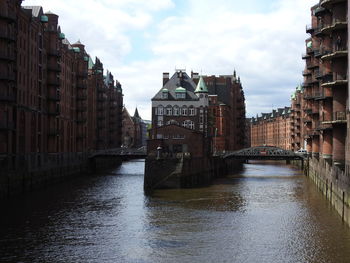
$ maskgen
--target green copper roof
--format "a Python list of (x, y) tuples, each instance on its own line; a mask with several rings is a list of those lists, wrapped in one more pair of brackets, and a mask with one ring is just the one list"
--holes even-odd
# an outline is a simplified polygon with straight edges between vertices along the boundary
[(308, 41), (307, 44), (307, 48), (312, 48), (312, 41)]
[(182, 92), (180, 93), (186, 92), (186, 89), (182, 87), (179, 87), (175, 89), (175, 92)]
[(208, 93), (208, 89), (204, 81), (202, 76), (200, 76), (200, 78), (196, 88), (195, 93)]
[(303, 86), (299, 85), (296, 90), (300, 92), (301, 90), (302, 92), (302, 87)]
[(80, 48), (78, 47), (73, 47), (73, 51), (76, 53), (80, 53)]
[(43, 14), (40, 18), (40, 21), (46, 23), (48, 22), (48, 16), (44, 15)]
[(59, 33), (59, 39), (65, 39), (65, 34), (63, 33)]
[(88, 69), (92, 69), (94, 65), (93, 61), (89, 55), (88, 59), (89, 57), (88, 64)]
[(170, 91), (166, 88), (164, 88), (163, 87), (162, 92), (168, 92)]

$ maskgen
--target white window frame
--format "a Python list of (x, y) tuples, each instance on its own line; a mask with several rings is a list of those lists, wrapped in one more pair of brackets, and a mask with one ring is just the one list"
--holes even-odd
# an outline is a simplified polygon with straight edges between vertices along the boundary
[(175, 116), (179, 116), (179, 107), (175, 106), (173, 109), (173, 115)]
[(162, 106), (158, 106), (157, 112), (158, 114), (156, 115), (163, 116), (164, 114), (164, 107)]
[(166, 115), (168, 116), (172, 116), (172, 107), (167, 107), (166, 110)]
[(181, 115), (183, 116), (187, 116), (188, 112), (188, 111), (187, 107), (182, 107), (181, 110)]

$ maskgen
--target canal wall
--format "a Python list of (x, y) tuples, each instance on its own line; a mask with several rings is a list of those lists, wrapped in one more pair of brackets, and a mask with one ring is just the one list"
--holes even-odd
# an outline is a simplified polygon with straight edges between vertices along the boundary
[(154, 189), (189, 188), (199, 187), (211, 184), (213, 179), (221, 177), (226, 175), (233, 171), (240, 169), (242, 166), (242, 162), (237, 160), (225, 159), (219, 157), (209, 158), (204, 157), (198, 158), (186, 157), (184, 154), (175, 158), (163, 158), (147, 157), (145, 164), (144, 189), (146, 193), (152, 193)]
[[(350, 227), (350, 178), (345, 175), (345, 172), (338, 167), (333, 165), (325, 159), (321, 158), (312, 157), (305, 160), (304, 165), (304, 174), (310, 178), (315, 184), (325, 198), (339, 214), (344, 222), (346, 222)], [(300, 166), (300, 162), (294, 163)]]
[(95, 172), (120, 165), (122, 161), (120, 157), (106, 158), (89, 158), (87, 153), (67, 153), (63, 154), (51, 154), (41, 155), (40, 162), (37, 162), (38, 158), (28, 155), (16, 159), (14, 163), (12, 164), (8, 157), (0, 161), (0, 200), (9, 198), (16, 195), (32, 191), (52, 185), (61, 181), (85, 175), (89, 175)]

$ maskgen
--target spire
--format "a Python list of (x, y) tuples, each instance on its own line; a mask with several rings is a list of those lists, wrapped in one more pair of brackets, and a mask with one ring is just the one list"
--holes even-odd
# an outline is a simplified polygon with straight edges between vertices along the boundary
[(208, 93), (208, 89), (206, 85), (202, 76), (200, 76), (200, 78), (196, 88), (195, 93)]
[(139, 115), (137, 107), (136, 106), (135, 112), (133, 117), (136, 118), (137, 118), (141, 119), (140, 115)]

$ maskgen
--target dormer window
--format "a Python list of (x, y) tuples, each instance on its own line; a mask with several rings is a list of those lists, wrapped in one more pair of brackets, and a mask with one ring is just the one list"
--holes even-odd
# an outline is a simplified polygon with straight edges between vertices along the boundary
[(185, 99), (186, 97), (186, 89), (182, 87), (178, 87), (178, 89), (177, 87), (175, 91), (176, 95), (176, 99)]
[(168, 99), (169, 96), (167, 95), (169, 94), (168, 89), (164, 88), (163, 90), (162, 88), (162, 99)]

